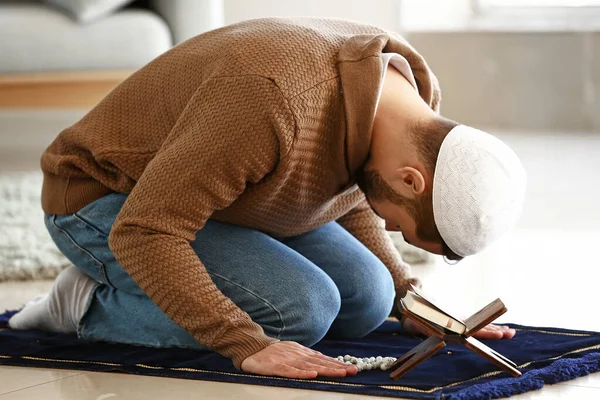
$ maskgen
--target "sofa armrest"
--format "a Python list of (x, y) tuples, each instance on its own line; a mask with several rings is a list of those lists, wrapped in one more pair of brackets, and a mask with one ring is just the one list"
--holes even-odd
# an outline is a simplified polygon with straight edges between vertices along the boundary
[(151, 6), (168, 24), (172, 33), (174, 44), (177, 44), (201, 33), (224, 26), (224, 9), (223, 0), (151, 0)]

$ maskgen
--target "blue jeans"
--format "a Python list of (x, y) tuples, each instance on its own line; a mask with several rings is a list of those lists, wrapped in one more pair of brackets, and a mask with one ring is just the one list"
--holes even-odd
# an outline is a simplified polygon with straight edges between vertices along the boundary
[[(324, 337), (352, 339), (363, 337), (382, 323), (391, 311), (394, 297), (394, 286), (390, 273), (378, 258), (338, 224), (333, 222), (299, 236), (277, 239), (259, 231), (216, 221), (209, 220), (191, 245), (216, 285), (221, 291), (262, 326), (267, 335), (282, 340), (292, 340), (309, 347)], [(108, 246), (108, 238), (112, 225), (127, 197), (123, 194), (116, 193), (105, 196), (72, 215), (47, 215), (45, 221), (51, 236), (62, 253), (78, 268), (99, 283), (90, 296), (87, 310), (78, 327), (78, 336), (84, 339), (162, 347), (183, 347), (206, 348), (160, 310), (121, 267)]]

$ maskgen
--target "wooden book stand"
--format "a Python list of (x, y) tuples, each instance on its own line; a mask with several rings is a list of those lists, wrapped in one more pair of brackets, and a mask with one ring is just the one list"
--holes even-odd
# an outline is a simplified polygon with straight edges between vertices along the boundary
[(497, 299), (464, 321), (467, 330), (462, 334), (454, 333), (411, 312), (403, 306), (402, 299), (397, 305), (401, 313), (433, 335), (408, 352), (398, 360), (390, 367), (393, 371), (389, 376), (396, 381), (419, 364), (435, 354), (449, 343), (454, 344), (462, 344), (513, 376), (520, 376), (521, 372), (516, 368), (516, 364), (471, 336), (506, 312), (507, 308), (500, 299)]

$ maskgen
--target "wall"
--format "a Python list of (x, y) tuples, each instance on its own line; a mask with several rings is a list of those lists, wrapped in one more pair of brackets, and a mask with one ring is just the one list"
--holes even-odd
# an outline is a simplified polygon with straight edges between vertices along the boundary
[(409, 40), (426, 59), (440, 80), (443, 92), (442, 112), (447, 116), (460, 122), (486, 128), (507, 130), (516, 129), (554, 131), (600, 131), (600, 32), (600, 18), (580, 13), (570, 17), (560, 14), (548, 16), (537, 13), (525, 18), (515, 19), (510, 16), (494, 20), (483, 19), (483, 29), (476, 29), (471, 0), (453, 0), (450, 5), (447, 0), (318, 0), (296, 1), (254, 0), (225, 0), (225, 23), (230, 24), (241, 20), (269, 16), (314, 16), (352, 19), (401, 32), (401, 26), (411, 32), (405, 34)]
[(442, 90), (442, 113), (450, 118), (466, 124), (501, 129), (520, 129), (554, 131), (600, 131), (600, 32), (449, 32), (418, 32), (407, 35), (409, 40), (425, 58), (439, 79)]
[(225, 23), (230, 24), (247, 19), (274, 16), (290, 17), (295, 16), (316, 16), (321, 17), (350, 19), (392, 30), (397, 30), (399, 23), (399, 2), (395, 0), (305, 0), (301, 1), (283, 0), (225, 0)]
[[(270, 16), (314, 16), (351, 19), (397, 31), (401, 22), (415, 30), (405, 34), (409, 40), (426, 59), (440, 80), (443, 92), (442, 113), (460, 122), (483, 128), (507, 130), (522, 130), (600, 132), (600, 23), (584, 29), (575, 25), (577, 21), (591, 25), (591, 21), (581, 21), (580, 16), (555, 31), (541, 29), (548, 23), (543, 21), (534, 24), (535, 31), (504, 31), (497, 26), (490, 29), (477, 30), (472, 27), (441, 26), (440, 15), (463, 24), (470, 17), (465, 7), (471, 0), (455, 0), (452, 10), (447, 7), (422, 21), (417, 17), (429, 14), (423, 9), (435, 9), (440, 6), (439, 0), (310, 0), (301, 1), (280, 0), (224, 0), (224, 20), (227, 25), (246, 19)], [(438, 30), (417, 29), (434, 21)], [(15, 132), (23, 125), (11, 120)], [(5, 115), (0, 114), (0, 127), (4, 127)], [(27, 126), (27, 132), (32, 133), (37, 127)], [(64, 122), (65, 127), (74, 121), (68, 118)], [(24, 115), (18, 121), (27, 121)]]
[[(242, 20), (270, 16), (314, 16), (351, 19), (393, 30), (398, 29), (398, 0), (309, 0), (301, 1), (283, 0), (279, 1), (271, 0), (223, 0), (224, 6), (225, 24), (231, 24)], [(39, 155), (43, 150), (61, 130), (75, 122), (85, 114), (86, 110), (19, 110), (0, 110), (0, 158), (11, 161), (9, 165), (18, 170), (24, 169), (37, 168), (39, 161)], [(34, 154), (34, 157), (24, 156)]]

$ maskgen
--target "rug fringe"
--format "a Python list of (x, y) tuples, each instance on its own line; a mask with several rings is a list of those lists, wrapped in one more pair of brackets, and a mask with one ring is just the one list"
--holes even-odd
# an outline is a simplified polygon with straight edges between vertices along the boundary
[(556, 360), (549, 365), (540, 369), (529, 371), (518, 378), (507, 378), (497, 381), (479, 384), (466, 388), (458, 392), (447, 395), (441, 394), (440, 399), (457, 400), (483, 400), (504, 398), (534, 390), (539, 390), (546, 384), (553, 384), (574, 379), (580, 377), (588, 375), (591, 373), (600, 371), (600, 354), (596, 353), (592, 353), (579, 358), (564, 358)]

